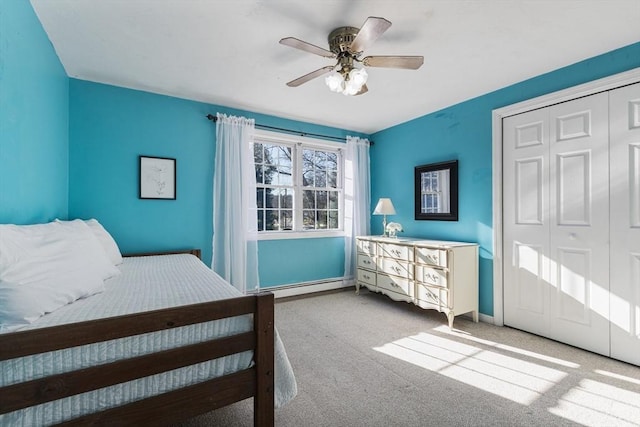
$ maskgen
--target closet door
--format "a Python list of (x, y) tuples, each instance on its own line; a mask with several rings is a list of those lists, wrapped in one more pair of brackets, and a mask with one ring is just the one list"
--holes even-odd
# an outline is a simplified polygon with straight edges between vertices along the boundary
[(611, 339), (611, 356), (640, 366), (640, 83), (632, 85), (611, 91), (610, 96), (611, 122), (610, 126), (611, 188)]
[(503, 162), (504, 288), (504, 320), (505, 324), (603, 354), (609, 355), (609, 277), (608, 94), (602, 93), (507, 118), (503, 122)]
[(553, 339), (609, 356), (609, 131), (608, 94), (605, 92), (548, 107), (550, 118), (550, 187), (550, 219), (550, 307), (551, 325), (548, 336)]
[(550, 291), (549, 270), (549, 242), (550, 238), (548, 190), (549, 182), (549, 109), (542, 109), (528, 112), (503, 119), (503, 173), (504, 277), (503, 282), (504, 324), (541, 335), (547, 335), (549, 328), (549, 295)]

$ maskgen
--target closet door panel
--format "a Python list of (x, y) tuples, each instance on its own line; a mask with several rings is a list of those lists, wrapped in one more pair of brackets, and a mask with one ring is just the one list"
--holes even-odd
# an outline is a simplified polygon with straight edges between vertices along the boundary
[(557, 173), (555, 174), (557, 181), (557, 224), (563, 226), (591, 226), (592, 188), (591, 151), (577, 151), (579, 152), (558, 153), (556, 159)]
[(609, 355), (609, 156), (608, 93), (601, 93), (549, 107), (550, 123), (549, 187), (550, 195), (549, 223), (550, 237), (550, 320), (553, 326), (549, 331), (549, 337), (605, 355)]
[(549, 240), (548, 207), (548, 138), (549, 134), (547, 110), (536, 110), (503, 119), (503, 168), (505, 176), (503, 184), (505, 253), (504, 278), (504, 324), (545, 336), (549, 328), (548, 316), (549, 272), (548, 260)]
[(640, 366), (640, 83), (610, 91), (611, 121), (611, 143), (610, 154), (612, 167), (610, 176), (611, 180), (611, 322), (611, 356)]

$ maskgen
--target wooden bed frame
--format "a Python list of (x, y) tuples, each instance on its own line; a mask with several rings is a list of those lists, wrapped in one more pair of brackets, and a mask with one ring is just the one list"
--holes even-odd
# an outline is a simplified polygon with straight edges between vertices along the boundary
[[(0, 414), (6, 413), (85, 392), (237, 353), (254, 350), (253, 366), (244, 370), (106, 410), (82, 416), (60, 425), (164, 425), (190, 418), (250, 397), (254, 397), (254, 426), (274, 426), (274, 297), (272, 293), (262, 293), (253, 295), (145, 312), (5, 334), (0, 334), (0, 361), (77, 346), (241, 315), (253, 314), (254, 326), (252, 331), (154, 353), (11, 385), (0, 388)], [(200, 257), (200, 249), (171, 253), (189, 253)]]

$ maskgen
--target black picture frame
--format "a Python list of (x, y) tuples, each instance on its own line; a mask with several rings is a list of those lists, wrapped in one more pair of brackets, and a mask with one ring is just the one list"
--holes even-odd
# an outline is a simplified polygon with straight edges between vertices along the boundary
[[(458, 221), (458, 160), (442, 162), (422, 165), (415, 167), (414, 182), (415, 204), (415, 220), (425, 220)], [(431, 185), (435, 185), (435, 190), (423, 192), (423, 178), (426, 182), (425, 189), (432, 189)]]
[(147, 199), (176, 200), (177, 187), (176, 184), (176, 158), (158, 157), (139, 155), (139, 199)]

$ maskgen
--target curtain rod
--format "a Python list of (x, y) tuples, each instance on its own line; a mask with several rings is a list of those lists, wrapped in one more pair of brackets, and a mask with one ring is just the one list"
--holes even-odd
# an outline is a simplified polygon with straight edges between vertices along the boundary
[[(310, 133), (289, 129), (264, 125), (256, 123), (255, 127), (267, 130), (272, 130), (290, 133), (291, 134), (295, 134), (299, 136), (308, 137), (316, 137), (321, 138), (343, 142), (345, 142), (346, 138), (320, 134)], [(215, 122), (217, 121), (217, 117), (211, 114), (207, 114), (206, 117), (209, 120)], [(369, 141), (370, 146), (374, 145), (374, 141)]]

